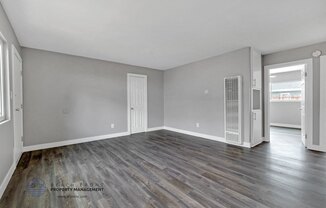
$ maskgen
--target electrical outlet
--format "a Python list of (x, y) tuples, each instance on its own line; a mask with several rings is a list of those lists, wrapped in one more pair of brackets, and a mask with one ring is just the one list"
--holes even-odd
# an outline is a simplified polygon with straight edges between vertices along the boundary
[(115, 128), (115, 124), (113, 123), (111, 123), (111, 127), (112, 129)]
[(199, 128), (200, 126), (200, 124), (198, 123), (196, 123), (196, 127)]

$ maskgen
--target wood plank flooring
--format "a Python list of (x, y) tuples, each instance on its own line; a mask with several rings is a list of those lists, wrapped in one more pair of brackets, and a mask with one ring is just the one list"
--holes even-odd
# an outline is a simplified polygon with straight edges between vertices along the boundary
[[(284, 144), (272, 138), (271, 143), (264, 143), (253, 149), (247, 149), (168, 131), (162, 130), (129, 136), (45, 150), (24, 153), (14, 174), (0, 202), (0, 207), (38, 208), (57, 207), (99, 207), (103, 208), (118, 207), (127, 208), (172, 207), (187, 207), (191, 208), (214, 207), (280, 207), (285, 208), (326, 207), (326, 154), (310, 151), (292, 143)], [(91, 187), (98, 187), (97, 191), (69, 191), (63, 192), (50, 190), (53, 188), (72, 188)], [(282, 138), (275, 132), (273, 138)], [(33, 184), (33, 180), (39, 183)]]

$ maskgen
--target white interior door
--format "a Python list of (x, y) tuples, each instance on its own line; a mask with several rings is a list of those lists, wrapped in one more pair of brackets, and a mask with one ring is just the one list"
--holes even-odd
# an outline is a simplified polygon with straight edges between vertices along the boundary
[(128, 97), (129, 103), (128, 107), (129, 115), (129, 123), (129, 131), (131, 134), (143, 132), (147, 131), (147, 76), (143, 75), (132, 74), (128, 74)]
[(23, 127), (23, 97), (22, 76), (22, 60), (19, 54), (13, 45), (12, 49), (13, 79), (13, 99), (14, 113), (13, 117), (14, 125), (14, 160), (16, 164), (17, 164), (19, 160), (22, 153), (22, 149)]
[(301, 71), (301, 103), (300, 107), (301, 115), (301, 138), (304, 145), (305, 147), (306, 145), (306, 125), (305, 127), (306, 120), (305, 103), (306, 101), (305, 96), (305, 92), (306, 84), (305, 86), (306, 69), (305, 69)]

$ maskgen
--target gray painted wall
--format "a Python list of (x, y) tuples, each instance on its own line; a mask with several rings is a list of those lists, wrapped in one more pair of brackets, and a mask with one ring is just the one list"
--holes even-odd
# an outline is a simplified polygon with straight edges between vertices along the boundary
[[(155, 127), (163, 126), (164, 119), (163, 106), (163, 71), (91, 59), (27, 48), (23, 48), (22, 53), (23, 57), (24, 77), (24, 145), (26, 146), (60, 141), (114, 133), (127, 132), (127, 73), (133, 73), (144, 74), (148, 76), (148, 127)], [(110, 123), (115, 123), (115, 129), (110, 128)]]
[(270, 107), (270, 113), (271, 111), (270, 120), (271, 124), (283, 124), (300, 126), (301, 124), (301, 110), (300, 112), (301, 103), (299, 102), (285, 102), (281, 101), (283, 102), (271, 102)]
[[(0, 124), (0, 139), (1, 143), (0, 148), (0, 184), (1, 184), (13, 162), (13, 147), (14, 143), (13, 128), (13, 124), (12, 120), (3, 124)], [(9, 50), (10, 60), (11, 60), (11, 44), (14, 44), (19, 53), (21, 50), (18, 41), (9, 21), (5, 13), (1, 4), (0, 2), (0, 31), (5, 37), (10, 47), (9, 46)], [(9, 60), (10, 74), (10, 81), (11, 79), (12, 63)], [(12, 103), (11, 101), (11, 105), (12, 107)], [(11, 114), (12, 116), (12, 111)]]
[[(224, 78), (229, 76), (242, 75), (243, 79), (244, 111), (244, 133), (245, 141), (249, 142), (250, 127), (249, 123), (250, 119), (250, 100), (249, 96), (250, 88), (250, 48), (246, 48), (215, 57), (193, 63), (165, 71), (164, 76), (164, 114), (165, 126), (216, 136), (224, 138)], [(201, 125), (198, 129), (196, 126), (197, 122)], [(204, 94), (205, 90), (208, 90), (208, 94)]]
[[(323, 54), (326, 54), (326, 42), (321, 43), (308, 46), (284, 51), (270, 54), (263, 56), (263, 64), (264, 66), (288, 62), (305, 59), (312, 58), (312, 52), (316, 50), (321, 50)], [(313, 144), (319, 145), (319, 132), (320, 98), (320, 58), (313, 58), (313, 80), (314, 84), (313, 95), (314, 98), (313, 103), (314, 114), (313, 117), (313, 123), (314, 127), (313, 132)]]

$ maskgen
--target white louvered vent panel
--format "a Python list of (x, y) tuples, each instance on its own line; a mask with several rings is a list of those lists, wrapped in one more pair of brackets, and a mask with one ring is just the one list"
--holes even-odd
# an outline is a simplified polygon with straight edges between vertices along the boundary
[(241, 77), (239, 76), (235, 76), (237, 77), (229, 77), (224, 79), (225, 101), (225, 138), (228, 143), (238, 144), (242, 144), (242, 139), (241, 130), (242, 122), (241, 124), (242, 119), (241, 117), (242, 113), (241, 110), (242, 100), (242, 96), (241, 91), (242, 93), (241, 85), (242, 87)]

